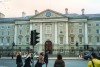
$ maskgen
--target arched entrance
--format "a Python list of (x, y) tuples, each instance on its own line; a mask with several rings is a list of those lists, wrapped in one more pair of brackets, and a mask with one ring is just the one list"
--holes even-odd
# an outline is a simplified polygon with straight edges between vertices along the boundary
[(49, 40), (48, 39), (45, 43), (45, 51), (49, 51), (49, 54), (52, 54), (52, 42)]

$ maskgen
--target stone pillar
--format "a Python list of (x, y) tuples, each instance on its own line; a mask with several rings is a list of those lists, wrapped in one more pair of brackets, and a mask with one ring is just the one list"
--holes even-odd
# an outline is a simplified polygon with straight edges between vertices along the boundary
[(55, 22), (55, 44), (57, 44), (57, 22)]
[(17, 44), (17, 26), (19, 25), (15, 24), (14, 28), (15, 26), (14, 38), (14, 42), (16, 46)]
[(87, 27), (87, 23), (85, 21), (85, 45), (89, 44), (88, 43), (88, 38)]
[(68, 46), (68, 22), (66, 22), (66, 43)]
[(40, 44), (42, 44), (42, 22), (40, 25)]
[(34, 29), (32, 29), (32, 24), (30, 22), (30, 31)]

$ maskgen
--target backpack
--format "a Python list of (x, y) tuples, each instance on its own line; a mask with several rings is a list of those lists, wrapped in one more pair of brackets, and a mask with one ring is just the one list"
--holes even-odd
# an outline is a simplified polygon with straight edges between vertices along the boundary
[(64, 61), (62, 60), (56, 60), (54, 66), (55, 67), (64, 67), (65, 65)]

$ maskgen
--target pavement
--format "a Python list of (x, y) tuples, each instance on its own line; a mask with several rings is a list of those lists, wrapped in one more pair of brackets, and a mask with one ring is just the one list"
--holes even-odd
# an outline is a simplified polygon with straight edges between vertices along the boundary
[[(76, 57), (63, 57), (63, 59), (82, 59), (84, 58)], [(1, 57), (0, 59), (11, 59), (13, 58), (11, 57)], [(50, 57), (47, 59), (58, 59), (55, 57)], [(15, 57), (12, 59), (16, 59), (16, 57)]]

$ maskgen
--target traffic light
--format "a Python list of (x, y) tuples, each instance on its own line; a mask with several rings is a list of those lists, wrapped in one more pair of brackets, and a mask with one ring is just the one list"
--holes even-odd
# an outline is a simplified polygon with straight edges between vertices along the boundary
[(40, 37), (37, 35), (41, 34), (35, 31), (37, 30), (32, 30), (31, 33), (31, 45), (35, 46), (39, 41), (38, 40)]

